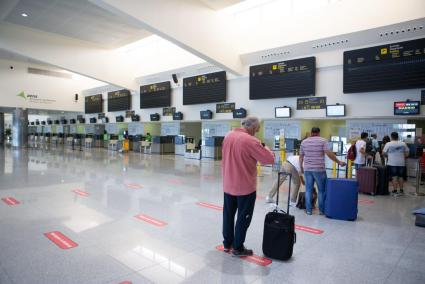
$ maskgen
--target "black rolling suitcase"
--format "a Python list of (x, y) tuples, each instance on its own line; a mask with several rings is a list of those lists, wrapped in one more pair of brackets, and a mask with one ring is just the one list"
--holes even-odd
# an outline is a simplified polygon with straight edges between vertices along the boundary
[(293, 253), (293, 247), (296, 241), (295, 224), (295, 217), (289, 214), (290, 189), (291, 185), (291, 175), (284, 172), (278, 172), (278, 182), (280, 179), (281, 175), (289, 175), (288, 204), (286, 212), (278, 209), (279, 195), (279, 190), (277, 191), (276, 204), (276, 209), (268, 213), (265, 218), (262, 249), (265, 256), (275, 259), (282, 260), (287, 260), (291, 258)]
[(388, 195), (389, 193), (389, 174), (387, 166), (377, 165), (372, 166), (377, 169), (377, 180), (378, 178), (376, 194), (379, 195)]

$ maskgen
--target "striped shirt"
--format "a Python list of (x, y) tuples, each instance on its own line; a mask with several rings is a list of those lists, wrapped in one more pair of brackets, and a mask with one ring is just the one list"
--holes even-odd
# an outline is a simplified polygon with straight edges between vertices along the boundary
[(328, 144), (327, 140), (319, 136), (312, 136), (302, 141), (300, 151), (300, 155), (304, 155), (304, 171), (325, 171), (325, 150), (328, 150)]

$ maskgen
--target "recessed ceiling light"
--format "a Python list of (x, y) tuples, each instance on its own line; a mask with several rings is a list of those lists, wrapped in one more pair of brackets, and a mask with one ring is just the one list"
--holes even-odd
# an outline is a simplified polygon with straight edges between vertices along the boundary
[(21, 13), (21, 16), (26, 17), (28, 17), (28, 14), (24, 13)]

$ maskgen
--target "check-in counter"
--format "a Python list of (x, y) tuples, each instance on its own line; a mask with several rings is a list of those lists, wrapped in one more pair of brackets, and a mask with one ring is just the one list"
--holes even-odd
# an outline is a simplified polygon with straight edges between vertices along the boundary
[(64, 135), (63, 133), (59, 133), (57, 137), (57, 141), (58, 145), (60, 145), (64, 144)]
[(151, 153), (154, 154), (172, 154), (175, 152), (174, 141), (174, 137), (176, 136), (153, 136), (151, 147)]
[(174, 137), (175, 151), (175, 155), (179, 155), (184, 156), (185, 152), (186, 152), (186, 148), (185, 137), (184, 135), (178, 135)]
[(141, 135), (135, 135), (133, 136), (129, 136), (130, 144), (130, 150), (134, 151), (135, 152), (140, 152), (141, 150), (141, 143), (143, 136)]
[(224, 138), (225, 137), (219, 136), (216, 136), (212, 137), (207, 137), (205, 140), (205, 144), (202, 148), (202, 158), (212, 159), (217, 160), (221, 160), (222, 154), (222, 145)]
[(94, 147), (94, 142), (93, 135), (91, 134), (87, 134), (84, 139), (84, 147), (86, 148), (90, 148)]
[(72, 134), (68, 134), (66, 138), (66, 145), (71, 147), (73, 144), (73, 136)]
[(117, 151), (121, 149), (122, 147), (122, 141), (119, 140), (118, 135), (111, 135), (109, 140), (108, 143), (108, 150), (115, 151)]
[(58, 145), (58, 138), (56, 134), (53, 134), (50, 140), (50, 144), (54, 145)]
[(140, 143), (140, 150), (138, 150), (142, 153), (147, 154), (151, 154), (151, 148), (152, 150), (151, 145), (153, 144), (149, 141), (143, 140)]

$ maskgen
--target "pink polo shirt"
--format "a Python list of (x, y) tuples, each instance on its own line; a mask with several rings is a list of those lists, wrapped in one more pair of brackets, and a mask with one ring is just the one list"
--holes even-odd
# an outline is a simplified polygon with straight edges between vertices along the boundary
[(263, 164), (274, 164), (274, 153), (268, 150), (262, 146), (260, 141), (256, 137), (252, 136), (243, 128), (237, 128), (226, 135), (223, 142), (222, 151), (222, 164), (223, 186), (224, 192), (235, 196), (246, 195), (250, 194), (256, 190), (256, 182), (257, 170), (256, 165), (258, 161)]

